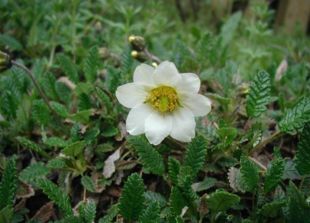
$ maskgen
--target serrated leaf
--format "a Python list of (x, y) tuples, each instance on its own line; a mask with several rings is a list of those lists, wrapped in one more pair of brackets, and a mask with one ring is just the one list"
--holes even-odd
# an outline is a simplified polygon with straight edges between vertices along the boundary
[(73, 212), (71, 207), (70, 200), (67, 194), (62, 191), (59, 187), (49, 180), (45, 179), (38, 179), (36, 182), (36, 184), (48, 197), (51, 200), (61, 209), (66, 216), (70, 216), (73, 215)]
[(41, 162), (37, 162), (37, 163), (32, 164), (28, 166), (28, 167), (24, 169), (20, 172), (19, 179), (23, 181), (24, 182), (28, 183), (32, 183), (35, 179), (41, 178), (48, 174), (49, 173), (49, 169), (42, 163)]
[(16, 136), (16, 139), (22, 146), (35, 152), (39, 153), (43, 152), (42, 148), (40, 146), (24, 137), (22, 137), (18, 136), (17, 138)]
[(207, 199), (208, 208), (216, 212), (222, 211), (226, 211), (227, 209), (231, 208), (238, 203), (239, 203), (240, 199), (240, 197), (236, 195), (223, 190), (216, 190), (216, 191), (208, 196)]
[(303, 175), (310, 174), (310, 122), (306, 124), (302, 132), (299, 143), (298, 144), (297, 151), (294, 162), (296, 164), (296, 168), (301, 175)]
[(149, 171), (153, 173), (158, 175), (162, 175), (165, 171), (163, 159), (162, 157), (156, 149), (151, 145), (150, 145), (144, 137), (140, 137), (136, 136), (137, 137), (133, 137), (129, 138), (128, 142), (132, 145), (133, 149), (138, 153), (140, 160), (144, 168)]
[(58, 157), (50, 160), (49, 161), (46, 166), (50, 169), (60, 169), (65, 167), (66, 166), (66, 162), (65, 162), (64, 158)]
[(179, 216), (181, 214), (182, 210), (186, 205), (187, 207), (187, 203), (183, 196), (183, 195), (179, 188), (175, 187), (172, 187), (170, 196), (169, 201), (171, 213), (174, 216)]
[(49, 109), (46, 104), (45, 104), (43, 100), (39, 99), (41, 100), (34, 100), (32, 104), (32, 116), (34, 120), (38, 123), (43, 125), (47, 125), (47, 124), (50, 120), (50, 113)]
[(99, 219), (99, 223), (112, 223), (114, 218), (116, 217), (119, 211), (118, 205), (112, 205), (109, 209), (106, 214), (103, 218)]
[(5, 166), (5, 168), (1, 178), (0, 187), (0, 210), (5, 207), (7, 206), (12, 207), (14, 203), (14, 200), (17, 188), (17, 176), (16, 163), (14, 158), (9, 158)]
[(95, 192), (96, 190), (95, 184), (94, 183), (91, 177), (84, 175), (86, 176), (82, 176), (81, 181), (82, 184), (85, 189), (91, 192)]
[(259, 179), (259, 175), (258, 168), (253, 162), (246, 157), (244, 156), (242, 156), (240, 162), (240, 173), (242, 186), (246, 192), (247, 191), (251, 192), (253, 191), (257, 188)]
[(80, 155), (83, 151), (85, 146), (85, 142), (83, 141), (76, 141), (78, 142), (74, 142), (65, 147), (62, 151), (65, 155), (70, 156), (76, 156)]
[(98, 49), (95, 45), (94, 47), (90, 48), (83, 62), (83, 67), (84, 75), (86, 79), (88, 82), (92, 82), (95, 81), (97, 74), (97, 72), (99, 68), (100, 60), (99, 56)]
[(141, 215), (139, 219), (139, 223), (159, 223), (160, 221), (160, 209), (158, 204), (156, 203), (150, 203), (150, 204)]
[(80, 217), (82, 218), (84, 223), (90, 223), (94, 222), (96, 215), (96, 206), (95, 202), (91, 200), (87, 200), (87, 202), (82, 204), (79, 208)]
[(53, 108), (55, 112), (63, 118), (67, 118), (69, 114), (67, 109), (64, 105), (54, 101), (53, 101), (51, 102), (50, 103), (51, 107)]
[(72, 62), (70, 58), (63, 54), (59, 55), (58, 54), (57, 58), (61, 68), (64, 72), (69, 78), (72, 81), (76, 83), (78, 82), (78, 75), (76, 66)]
[(264, 189), (265, 193), (267, 193), (273, 190), (278, 184), (281, 180), (283, 175), (284, 170), (284, 166), (285, 164), (283, 159), (279, 157), (276, 157), (271, 163), (271, 165), (267, 170), (265, 177)]
[(65, 140), (61, 138), (57, 137), (50, 137), (46, 139), (45, 138), (44, 144), (45, 144), (50, 147), (54, 147), (61, 148), (66, 147), (68, 144), (69, 143)]
[(190, 167), (192, 170), (192, 174), (194, 178), (200, 170), (201, 170), (203, 166), (205, 161), (206, 151), (206, 143), (205, 139), (201, 136), (196, 136), (192, 141), (187, 147), (184, 161), (184, 165)]
[(92, 108), (92, 103), (91, 99), (89, 95), (85, 93), (80, 93), (82, 94), (78, 95), (78, 110), (80, 111), (87, 110)]
[(13, 207), (7, 206), (2, 209), (0, 209), (0, 222), (3, 223), (12, 223), (12, 219), (14, 211)]
[(238, 191), (245, 192), (243, 186), (242, 188), (241, 176), (240, 169), (233, 167), (231, 167), (228, 172), (228, 179), (230, 187), (236, 192)]
[(270, 76), (267, 72), (263, 71), (260, 71), (254, 78), (254, 79), (251, 84), (249, 93), (247, 97), (246, 108), (247, 114), (249, 117), (256, 118), (260, 116), (261, 114), (267, 110), (266, 105), (270, 102), (270, 98), (271, 84)]
[(270, 217), (273, 218), (277, 216), (281, 210), (285, 203), (285, 201), (281, 200), (277, 200), (270, 202), (271, 203), (264, 204), (260, 211), (260, 213), (266, 217)]
[(169, 157), (168, 162), (168, 171), (169, 177), (172, 183), (172, 184), (177, 185), (178, 183), (178, 176), (180, 169), (180, 165), (179, 161), (173, 158), (174, 157)]
[(139, 216), (143, 209), (144, 205), (144, 186), (143, 181), (140, 176), (136, 173), (135, 173), (131, 175), (130, 175), (127, 180), (124, 186), (121, 197), (120, 196), (119, 207), (120, 213), (123, 217), (129, 221), (133, 221), (138, 220)]
[(192, 187), (195, 192), (199, 192), (210, 189), (210, 188), (214, 187), (217, 181), (215, 178), (210, 177), (206, 177), (203, 181), (192, 184)]
[(279, 123), (279, 127), (282, 132), (293, 134), (297, 131), (301, 129), (302, 129), (305, 124), (305, 123), (310, 121), (310, 98), (308, 97), (303, 97), (293, 108), (286, 110), (286, 111), (283, 117)]
[(101, 104), (106, 108), (106, 111), (111, 111), (113, 107), (113, 104), (110, 97), (109, 97), (105, 91), (98, 87), (95, 87), (97, 95), (100, 100)]
[(287, 205), (285, 209), (285, 213), (286, 219), (288, 223), (295, 223), (300, 222), (309, 223), (310, 221), (309, 215), (310, 211), (310, 205), (306, 203), (306, 199), (302, 193), (298, 189), (294, 184), (295, 183), (290, 182), (287, 193), (288, 199)]
[(150, 191), (148, 191), (144, 193), (144, 195), (146, 203), (150, 203), (154, 202), (158, 203), (160, 207), (164, 207), (165, 206), (167, 202), (164, 196), (158, 193)]

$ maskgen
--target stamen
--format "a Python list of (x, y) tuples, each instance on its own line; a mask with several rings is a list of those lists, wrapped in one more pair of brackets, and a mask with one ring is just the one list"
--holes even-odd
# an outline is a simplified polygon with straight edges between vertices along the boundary
[(179, 102), (177, 93), (175, 89), (171, 87), (167, 86), (161, 86), (151, 90), (147, 99), (145, 102), (150, 104), (157, 110), (163, 113), (167, 112), (171, 112), (175, 110), (179, 105)]

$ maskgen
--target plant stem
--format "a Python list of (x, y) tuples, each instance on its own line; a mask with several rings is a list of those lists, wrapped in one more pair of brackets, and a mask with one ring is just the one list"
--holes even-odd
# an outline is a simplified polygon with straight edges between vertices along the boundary
[(250, 151), (250, 155), (254, 155), (252, 154), (257, 153), (261, 152), (262, 149), (268, 144), (279, 138), (279, 137), (283, 135), (283, 133), (279, 131), (274, 132), (270, 137), (269, 137), (257, 145)]
[(53, 114), (57, 115), (57, 114), (51, 106), (48, 99), (46, 95), (40, 87), (38, 83), (35, 79), (33, 73), (25, 66), (15, 61), (11, 61), (12, 65), (14, 65), (19, 68), (25, 71), (28, 76), (29, 76), (33, 83), (35, 87), (38, 91), (40, 95), (44, 101), (45, 103)]
[(148, 58), (153, 61), (157, 63), (158, 64), (162, 61), (156, 56), (149, 52), (147, 48), (146, 47), (143, 51)]

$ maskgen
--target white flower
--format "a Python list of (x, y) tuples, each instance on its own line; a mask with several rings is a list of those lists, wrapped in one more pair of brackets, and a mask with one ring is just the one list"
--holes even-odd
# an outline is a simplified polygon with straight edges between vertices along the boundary
[(160, 63), (158, 67), (154, 68), (146, 64), (139, 65), (135, 70), (133, 79), (134, 83), (130, 83), (117, 87), (116, 96), (119, 102), (124, 106), (131, 109), (126, 120), (126, 128), (130, 135), (139, 135), (144, 133), (151, 144), (156, 145), (160, 144), (166, 136), (170, 136), (175, 139), (184, 142), (190, 142), (195, 135), (195, 116), (203, 116), (209, 113), (211, 109), (211, 101), (206, 97), (198, 93), (200, 86), (200, 79), (196, 74), (190, 73), (180, 73), (172, 62), (165, 61)]

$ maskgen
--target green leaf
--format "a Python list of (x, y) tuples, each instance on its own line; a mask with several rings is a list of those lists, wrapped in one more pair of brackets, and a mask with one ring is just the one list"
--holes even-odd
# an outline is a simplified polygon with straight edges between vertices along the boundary
[(58, 96), (57, 91), (55, 85), (56, 87), (56, 77), (51, 73), (46, 73), (43, 77), (43, 73), (39, 73), (38, 75), (42, 75), (42, 80), (40, 81), (41, 87), (42, 85), (43, 90), (49, 98), (53, 98), (51, 99), (56, 100), (58, 99)]
[(50, 169), (60, 169), (65, 167), (66, 165), (65, 159), (62, 157), (56, 157), (56, 158), (49, 160), (49, 161), (46, 166)]
[(201, 170), (203, 166), (205, 161), (206, 151), (206, 143), (205, 139), (201, 136), (196, 136), (192, 141), (187, 147), (184, 161), (184, 165), (190, 167), (192, 170), (192, 176), (195, 177), (199, 171), (200, 170)]
[(65, 155), (70, 156), (74, 156), (72, 157), (80, 155), (83, 151), (85, 146), (85, 142), (83, 141), (76, 141), (78, 142), (74, 142), (65, 147), (62, 151)]
[(91, 192), (95, 192), (96, 190), (95, 184), (94, 183), (91, 177), (84, 175), (86, 176), (82, 176), (81, 181), (82, 184), (84, 188)]
[(48, 145), (46, 146), (53, 148), (51, 147), (62, 148), (68, 145), (68, 142), (61, 138), (57, 137), (48, 137), (50, 138), (45, 139), (44, 144)]
[(160, 209), (158, 204), (156, 203), (150, 203), (150, 204), (141, 215), (139, 219), (139, 223), (159, 223), (160, 221)]
[(207, 190), (213, 187), (214, 187), (217, 182), (218, 181), (214, 178), (210, 177), (206, 177), (203, 181), (199, 182), (193, 184), (192, 187), (195, 192), (199, 192)]
[(173, 157), (169, 157), (168, 162), (168, 171), (169, 177), (173, 185), (177, 185), (178, 183), (178, 175), (180, 171), (180, 162), (174, 158)]
[(55, 112), (63, 118), (67, 118), (69, 114), (67, 109), (64, 105), (54, 101), (53, 101), (51, 102), (50, 103), (51, 107), (53, 108)]
[(310, 121), (310, 98), (308, 97), (303, 97), (293, 108), (286, 110), (286, 111), (283, 117), (279, 123), (279, 127), (281, 131), (286, 133), (295, 134), (298, 130), (302, 129), (305, 124), (305, 123)]
[(144, 186), (143, 181), (140, 176), (136, 173), (135, 173), (131, 175), (130, 175), (125, 183), (119, 203), (119, 207), (120, 213), (125, 219), (129, 221), (133, 221), (138, 220), (139, 216), (143, 209), (144, 205), (144, 201), (145, 199), (143, 193), (144, 195)]
[(240, 199), (240, 197), (236, 195), (223, 190), (216, 190), (214, 193), (210, 194), (207, 198), (207, 204), (209, 209), (216, 212), (222, 211), (226, 211), (227, 209), (231, 208), (235, 205), (239, 203)]
[(98, 49), (95, 45), (94, 47), (90, 48), (83, 62), (83, 67), (84, 75), (87, 81), (90, 82), (94, 82), (96, 78), (98, 69), (99, 69), (100, 60), (99, 56)]
[(247, 157), (243, 156), (242, 155), (240, 162), (240, 166), (241, 166), (240, 170), (240, 174), (242, 186), (246, 192), (247, 191), (252, 192), (257, 188), (259, 179), (259, 174), (257, 166), (250, 160)]
[(0, 34), (0, 44), (1, 48), (9, 47), (12, 51), (13, 50), (21, 51), (23, 48), (22, 44), (15, 38), (14, 37), (7, 34)]
[(49, 109), (42, 99), (38, 100), (34, 100), (32, 106), (32, 116), (34, 120), (38, 123), (43, 125), (47, 125), (49, 123), (50, 119), (50, 111)]
[(164, 207), (165, 206), (167, 202), (164, 196), (158, 193), (150, 191), (148, 191), (144, 193), (144, 195), (146, 203), (151, 203), (155, 202), (159, 204), (160, 207)]
[(285, 164), (284, 160), (280, 157), (276, 157), (273, 161), (272, 159), (271, 165), (267, 170), (265, 177), (264, 189), (265, 193), (267, 193), (271, 191), (276, 188), (276, 187), (281, 180), (283, 175)]
[(229, 18), (221, 28), (221, 32), (220, 35), (222, 39), (222, 46), (224, 47), (228, 45), (231, 41), (232, 40), (236, 30), (237, 30), (239, 24), (242, 17), (242, 13), (240, 11), (236, 13), (235, 13), (231, 16)]
[(163, 159), (161, 155), (159, 153), (153, 146), (149, 144), (145, 138), (143, 137), (135, 136), (137, 137), (130, 137), (128, 141), (132, 146), (132, 147), (138, 154), (141, 162), (144, 168), (149, 171), (153, 173), (158, 175), (162, 175), (165, 171)]
[(0, 209), (0, 222), (3, 223), (12, 223), (12, 219), (14, 211), (13, 207), (12, 207), (8, 205), (9, 206), (7, 206), (2, 209)]
[(89, 95), (85, 93), (80, 93), (82, 94), (78, 95), (78, 110), (81, 111), (85, 110), (90, 109), (92, 108), (92, 104), (91, 99)]
[(263, 216), (268, 217), (274, 218), (274, 217), (278, 216), (278, 215), (282, 208), (285, 204), (285, 201), (281, 200), (276, 200), (266, 204), (261, 208), (260, 212)]
[(295, 183), (290, 182), (287, 193), (288, 199), (287, 205), (285, 209), (285, 213), (286, 219), (288, 223), (300, 223), (298, 222), (309, 223), (310, 221), (309, 215), (310, 211), (310, 207), (308, 203), (307, 205), (306, 199), (302, 193), (298, 189), (294, 184)]
[(88, 124), (89, 122), (90, 117), (93, 113), (93, 110), (91, 109), (87, 110), (80, 111), (74, 114), (71, 114), (69, 117), (73, 120), (77, 122), (82, 122), (80, 123)]
[(81, 217), (82, 218), (84, 223), (90, 223), (94, 222), (96, 215), (96, 205), (94, 201), (88, 200), (87, 202), (82, 204), (79, 208), (79, 212)]
[(182, 209), (186, 206), (187, 206), (187, 203), (182, 193), (178, 187), (172, 187), (169, 201), (171, 213), (174, 216), (179, 216), (181, 213)]
[(106, 111), (111, 111), (113, 107), (113, 104), (111, 99), (107, 94), (105, 91), (98, 87), (94, 88), (96, 89), (97, 96), (100, 101), (100, 102), (106, 109)]
[(49, 173), (49, 169), (42, 163), (41, 162), (37, 162), (30, 165), (26, 168), (21, 171), (19, 177), (20, 180), (27, 183), (31, 183), (35, 180), (39, 178), (41, 178), (45, 176)]
[(70, 216), (73, 215), (73, 212), (71, 207), (70, 200), (67, 194), (62, 191), (59, 187), (49, 180), (45, 179), (38, 179), (36, 182), (36, 184), (48, 197), (51, 200), (61, 209), (66, 216)]
[(24, 147), (40, 154), (45, 153), (40, 146), (24, 137), (22, 137), (18, 136), (17, 138), (16, 136), (16, 140)]
[(266, 106), (270, 101), (270, 97), (271, 85), (270, 76), (267, 72), (263, 71), (260, 71), (254, 78), (254, 79), (251, 84), (249, 93), (247, 97), (246, 106), (247, 115), (250, 117), (255, 118), (259, 117), (261, 114), (267, 110)]
[(14, 200), (17, 188), (17, 176), (16, 163), (14, 158), (9, 158), (5, 166), (4, 172), (3, 172), (0, 184), (0, 209), (1, 209), (7, 206), (12, 207), (14, 203)]
[(296, 168), (301, 175), (303, 175), (310, 174), (310, 122), (306, 124), (302, 132), (299, 143), (298, 144), (297, 151), (294, 162), (296, 164)]
[(61, 54), (57, 56), (58, 61), (61, 68), (64, 72), (69, 78), (72, 81), (76, 83), (78, 82), (79, 78), (78, 79), (78, 74), (77, 69), (74, 63), (72, 63), (71, 59), (65, 55), (63, 54)]
[(112, 223), (114, 218), (116, 217), (119, 211), (118, 205), (112, 205), (109, 209), (106, 214), (103, 218), (99, 219), (99, 223)]

